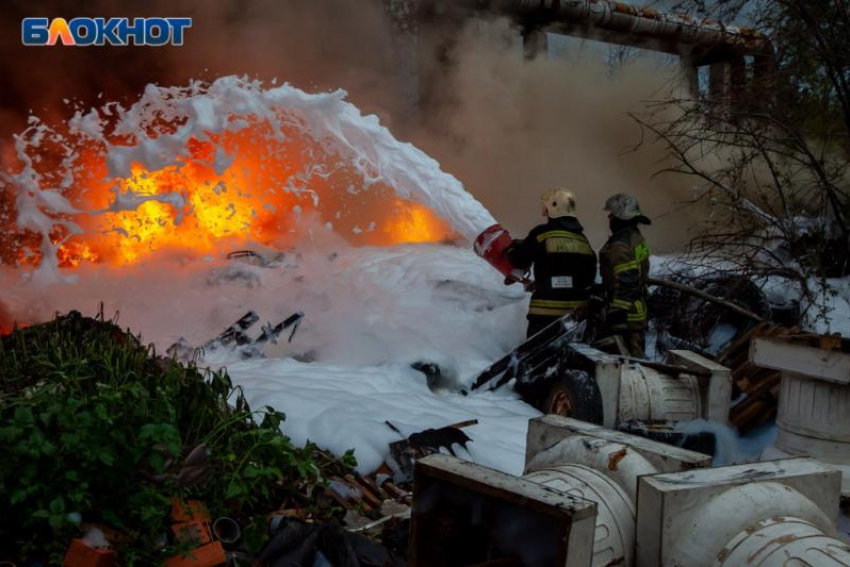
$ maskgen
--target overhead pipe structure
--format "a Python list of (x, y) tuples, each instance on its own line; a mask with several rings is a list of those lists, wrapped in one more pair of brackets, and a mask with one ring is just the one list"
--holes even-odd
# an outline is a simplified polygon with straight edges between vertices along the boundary
[(411, 33), (411, 18), (424, 28), (429, 22), (456, 23), (472, 17), (493, 16), (511, 18), (522, 30), (526, 57), (533, 58), (547, 50), (546, 33), (557, 33), (626, 46), (678, 55), (689, 91), (695, 98), (699, 93), (698, 67), (710, 66), (709, 99), (737, 104), (745, 97), (747, 60), (752, 64), (754, 81), (760, 83), (769, 80), (773, 72), (775, 59), (772, 44), (766, 36), (750, 28), (727, 25), (717, 21), (661, 12), (656, 9), (607, 0), (384, 0), (389, 12), (397, 21), (400, 14), (406, 20), (400, 27)]
[(467, 16), (487, 14), (509, 17), (527, 26), (553, 32), (590, 38), (612, 43), (681, 55), (683, 49), (698, 48), (727, 55), (732, 54), (759, 56), (770, 56), (772, 49), (769, 39), (752, 29), (728, 25), (709, 19), (698, 19), (682, 15), (664, 13), (655, 9), (606, 0), (453, 0), (449, 3), (438, 0), (420, 0), (420, 13), (460, 13)]

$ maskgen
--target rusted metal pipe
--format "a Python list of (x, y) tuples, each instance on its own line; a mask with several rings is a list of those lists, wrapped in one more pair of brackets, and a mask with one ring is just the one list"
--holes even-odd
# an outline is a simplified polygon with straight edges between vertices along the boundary
[(690, 48), (718, 49), (738, 54), (771, 57), (772, 49), (769, 38), (750, 28), (728, 25), (709, 19), (698, 19), (683, 15), (664, 13), (652, 8), (607, 0), (455, 0), (448, 2), (437, 0), (421, 0), (420, 8), (431, 13), (447, 13), (458, 10), (471, 15), (485, 13), (514, 18), (526, 25), (534, 26), (547, 31), (558, 32), (653, 50), (679, 54)]

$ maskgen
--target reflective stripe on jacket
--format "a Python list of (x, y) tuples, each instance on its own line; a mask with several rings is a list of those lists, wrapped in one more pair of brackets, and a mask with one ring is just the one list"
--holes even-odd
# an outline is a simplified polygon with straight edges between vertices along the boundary
[(515, 241), (506, 252), (509, 260), (516, 268), (527, 269), (533, 266), (535, 284), (528, 315), (560, 317), (572, 310), (588, 306), (589, 290), (596, 277), (597, 263), (596, 255), (583, 232), (583, 228), (575, 217), (561, 217), (535, 227), (525, 239)]

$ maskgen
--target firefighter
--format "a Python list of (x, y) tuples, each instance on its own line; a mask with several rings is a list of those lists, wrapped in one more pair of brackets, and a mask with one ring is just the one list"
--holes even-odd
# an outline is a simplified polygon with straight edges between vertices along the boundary
[(596, 255), (584, 233), (583, 228), (575, 216), (576, 200), (572, 192), (563, 188), (554, 188), (543, 193), (541, 197), (542, 214), (548, 221), (534, 228), (524, 240), (515, 240), (506, 252), (508, 260), (517, 269), (526, 270), (533, 266), (534, 284), (528, 315), (527, 337), (530, 337), (561, 317), (578, 309), (586, 309), (589, 301), (589, 288), (595, 280), (597, 267)]
[(606, 296), (605, 322), (603, 336), (620, 335), (632, 356), (642, 359), (645, 355), (645, 332), (647, 325), (647, 283), (650, 267), (649, 260), (650, 252), (646, 242), (639, 229), (640, 224), (650, 225), (652, 221), (642, 214), (637, 199), (630, 195), (619, 193), (606, 200), (604, 210), (609, 213), (609, 225), (612, 234), (600, 252), (600, 272)]

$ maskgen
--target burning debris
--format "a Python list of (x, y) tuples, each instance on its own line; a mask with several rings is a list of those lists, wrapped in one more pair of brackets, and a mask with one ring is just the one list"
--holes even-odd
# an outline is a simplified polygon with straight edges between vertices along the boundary
[(6, 225), (19, 228), (5, 237), (6, 262), (49, 270), (95, 263), (117, 266), (140, 263), (155, 253), (167, 251), (201, 256), (217, 252), (225, 244), (235, 247), (250, 242), (279, 245), (289, 237), (292, 218), (315, 213), (333, 230), (359, 245), (441, 241), (455, 229), (471, 233), (470, 224), (488, 221), (489, 215), (462, 188), (457, 180), (439, 171), (438, 164), (414, 148), (397, 142), (377, 121), (365, 117), (343, 100), (344, 92), (310, 96), (288, 85), (266, 90), (260, 83), (229, 77), (210, 84), (194, 83), (184, 88), (148, 88), (139, 102), (126, 109), (114, 103), (79, 113), (63, 128), (50, 126), (33, 118), (30, 127), (17, 138), (13, 168), (3, 175), (14, 205), (4, 208)]

